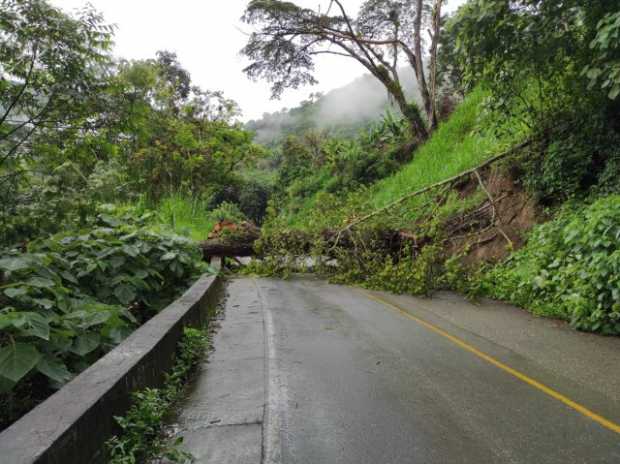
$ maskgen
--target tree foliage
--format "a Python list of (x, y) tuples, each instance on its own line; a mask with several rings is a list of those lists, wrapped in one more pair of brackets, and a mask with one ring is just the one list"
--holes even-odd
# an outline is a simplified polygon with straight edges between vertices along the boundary
[(205, 204), (214, 191), (240, 181), (239, 167), (265, 152), (252, 142), (252, 135), (238, 124), (239, 107), (219, 91), (204, 90), (196, 86), (173, 52), (160, 51), (153, 59), (130, 61), (116, 59), (109, 54), (114, 31), (91, 6), (70, 16), (43, 0), (0, 0), (0, 410), (2, 427), (78, 373), (120, 341), (180, 292), (204, 268), (200, 263), (202, 256), (194, 242), (173, 235), (155, 214), (144, 216), (129, 206), (122, 207), (130, 213), (124, 216), (118, 203), (139, 202), (155, 207), (164, 196), (174, 193)]
[[(441, 24), (441, 8), (443, 0), (428, 1), (418, 0), (369, 0), (363, 3), (357, 16), (351, 16), (340, 1), (332, 0), (326, 12), (303, 8), (291, 2), (275, 0), (252, 0), (246, 8), (244, 20), (258, 29), (252, 33), (243, 53), (253, 62), (244, 71), (252, 78), (263, 78), (272, 83), (272, 96), (277, 97), (287, 88), (297, 88), (303, 85), (317, 83), (314, 75), (315, 57), (323, 54), (340, 56), (354, 59), (384, 85), (387, 91), (410, 122), (414, 134), (419, 140), (424, 140), (437, 123), (436, 99), (436, 54)], [(401, 59), (405, 60), (415, 73), (423, 100), (428, 124), (423, 119), (416, 105), (408, 101), (402, 89), (398, 66)], [(424, 58), (422, 35), (427, 26), (431, 32), (431, 54), (430, 77)]]
[(108, 54), (114, 31), (95, 10), (86, 7), (75, 19), (43, 1), (2, 1), (0, 13), (0, 153), (0, 245), (26, 241), (33, 237), (54, 233), (70, 224), (81, 225), (95, 213), (96, 202), (128, 201), (142, 196), (154, 205), (164, 196), (179, 192), (194, 197), (206, 196), (228, 184), (239, 182), (235, 171), (250, 160), (263, 155), (263, 150), (252, 142), (252, 136), (235, 121), (240, 112), (237, 104), (218, 91), (203, 90), (194, 84), (174, 53), (160, 51), (154, 59), (133, 61), (115, 60)]
[(77, 18), (68, 17), (42, 0), (1, 0), (0, 5), (0, 170), (7, 164), (15, 165), (24, 153), (33, 154), (27, 147), (32, 136), (43, 130), (68, 131), (75, 127), (87, 128), (94, 122), (89, 119), (99, 92), (105, 84), (104, 78), (110, 58), (108, 54), (113, 30), (96, 11), (88, 7), (82, 10)]
[(526, 116), (524, 120), (532, 127), (543, 124), (552, 114), (574, 110), (585, 103), (592, 107), (608, 105), (600, 100), (600, 92), (587, 92), (588, 79), (584, 75), (593, 80), (591, 87), (600, 79), (609, 96), (615, 98), (616, 72), (618, 52), (617, 5), (604, 0), (595, 0), (587, 3), (577, 0), (520, 0), (507, 2), (500, 0), (472, 0), (459, 9), (451, 24), (456, 38), (454, 42), (458, 52), (455, 65), (462, 71), (465, 80), (470, 86), (482, 81), (493, 90), (495, 107), (510, 113), (520, 112)]
[(597, 27), (597, 32), (595, 37), (590, 44), (590, 48), (593, 53), (593, 63), (585, 67), (583, 71), (590, 80), (590, 89), (599, 85), (608, 92), (608, 97), (613, 100), (620, 96), (620, 11), (615, 13), (609, 13), (598, 22)]

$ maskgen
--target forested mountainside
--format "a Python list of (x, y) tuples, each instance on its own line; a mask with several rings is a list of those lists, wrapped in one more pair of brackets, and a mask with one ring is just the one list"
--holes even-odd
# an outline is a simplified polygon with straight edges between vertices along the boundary
[(451, 15), (444, 14), (442, 0), (365, 2), (359, 11), (349, 11), (338, 1), (328, 10), (314, 10), (277, 0), (249, 0), (242, 18), (250, 30), (244, 50), (247, 76), (272, 83), (274, 95), (314, 82), (315, 57), (328, 53), (355, 60), (367, 74), (346, 87), (311, 97), (301, 105), (243, 124), (239, 106), (218, 89), (201, 89), (175, 54), (164, 50), (147, 59), (127, 60), (113, 55), (114, 28), (91, 6), (70, 15), (44, 0), (0, 1), (0, 397), (1, 425), (6, 426), (100, 358), (171, 301), (199, 275), (210, 271), (202, 259), (201, 243), (209, 237), (235, 241), (237, 231), (260, 226), (253, 261), (240, 272), (284, 276), (297, 271), (313, 272), (336, 282), (427, 296), (440, 289), (453, 289), (474, 298), (485, 296), (512, 302), (539, 315), (563, 319), (577, 329), (609, 335), (620, 335), (620, 10), (616, 1), (469, 0)]
[[(261, 119), (249, 121), (246, 125), (247, 130), (255, 132), (255, 141), (270, 146), (276, 146), (289, 136), (302, 134), (309, 131), (323, 131), (335, 136), (350, 138), (357, 136), (361, 130), (382, 119), (386, 112), (399, 113), (392, 103), (386, 90), (372, 75), (366, 74), (345, 86), (325, 93), (313, 93), (297, 107), (289, 109), (285, 108), (278, 112), (264, 114)], [(419, 102), (420, 98), (416, 82), (412, 72), (402, 68), (403, 86), (407, 94)]]

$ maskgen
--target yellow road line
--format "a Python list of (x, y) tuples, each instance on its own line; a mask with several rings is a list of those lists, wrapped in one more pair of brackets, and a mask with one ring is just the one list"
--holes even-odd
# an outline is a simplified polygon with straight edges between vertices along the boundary
[(371, 299), (396, 311), (429, 330), (447, 339), (456, 345), (482, 359), (553, 398), (561, 402), (567, 406), (610, 430), (620, 434), (620, 426), (612, 421), (605, 418), (565, 396), (553, 389), (481, 351), (459, 338), (450, 334), (442, 329), (411, 314), (402, 308), (375, 295), (362, 291), (362, 293)]

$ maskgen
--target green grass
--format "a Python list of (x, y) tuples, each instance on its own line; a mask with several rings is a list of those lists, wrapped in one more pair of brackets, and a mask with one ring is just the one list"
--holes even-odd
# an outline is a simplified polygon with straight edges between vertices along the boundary
[(167, 231), (171, 231), (177, 234), (191, 239), (197, 241), (205, 240), (215, 224), (216, 220), (208, 211), (208, 200), (200, 199), (194, 199), (186, 195), (178, 193), (171, 194), (161, 200), (155, 207), (148, 205), (143, 201), (139, 201), (135, 206), (141, 213), (151, 212), (155, 212), (157, 216), (157, 220), (149, 227), (157, 232)]
[(482, 106), (485, 95), (480, 89), (472, 93), (456, 110), (448, 121), (441, 124), (428, 142), (415, 152), (413, 160), (397, 173), (377, 183), (369, 193), (370, 204), (375, 208), (380, 208), (408, 193), (448, 178), (479, 164), (506, 147), (507, 141), (501, 140), (491, 133), (482, 132), (479, 128), (483, 126)]
[[(331, 198), (324, 192), (320, 192), (298, 205), (294, 214), (284, 215), (280, 220), (288, 227), (309, 230), (338, 227), (346, 220), (363, 215), (385, 206), (409, 193), (456, 175), (481, 163), (522, 140), (525, 136), (524, 129), (512, 121), (489, 121), (490, 115), (484, 109), (484, 101), (488, 96), (482, 89), (476, 89), (465, 99), (447, 121), (443, 122), (428, 141), (414, 153), (412, 161), (395, 174), (379, 181), (370, 187), (353, 193), (343, 198)], [(428, 199), (421, 196), (407, 202), (376, 219), (395, 227), (405, 227), (415, 220), (415, 211)], [(511, 130), (501, 132), (509, 135), (498, 136), (492, 131), (481, 128), (492, 126), (510, 126)]]
[(157, 211), (163, 219), (164, 223), (171, 227), (176, 233), (190, 238), (197, 241), (205, 240), (215, 224), (215, 220), (209, 214), (206, 200), (194, 199), (178, 194), (174, 194), (163, 199), (158, 206)]

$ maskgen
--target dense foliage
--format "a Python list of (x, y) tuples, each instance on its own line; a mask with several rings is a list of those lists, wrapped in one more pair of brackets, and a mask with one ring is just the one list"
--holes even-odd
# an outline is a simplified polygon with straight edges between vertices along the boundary
[[(134, 201), (139, 198), (155, 206), (166, 196), (180, 194), (193, 198), (208, 198), (225, 187), (244, 183), (238, 171), (251, 160), (263, 156), (265, 151), (252, 142), (252, 135), (234, 120), (239, 111), (235, 103), (216, 91), (205, 91), (193, 84), (190, 76), (173, 53), (162, 51), (153, 59), (133, 61), (117, 60), (109, 54), (114, 32), (98, 13), (88, 8), (74, 19), (43, 1), (10, 0), (2, 2), (0, 50), (0, 245), (9, 245), (62, 230), (68, 224), (81, 225), (94, 214), (96, 204), (103, 202)], [(253, 205), (252, 216), (261, 219), (261, 206)]]
[(535, 228), (526, 247), (512, 255), (507, 261), (491, 271), (484, 280), (485, 291), (494, 297), (509, 301), (530, 309), (536, 313), (569, 320), (574, 327), (581, 330), (598, 331), (607, 334), (620, 334), (620, 196), (614, 195), (600, 199), (585, 207), (567, 207), (552, 221)]
[(129, 223), (128, 219), (101, 214), (98, 223), (87, 228), (31, 242), (25, 250), (5, 251), (0, 260), (0, 307), (1, 348), (0, 353), (0, 383), (3, 393), (11, 393), (2, 400), (9, 403), (16, 401), (14, 411), (4, 411), (3, 423), (14, 413), (19, 413), (21, 405), (37, 398), (30, 398), (26, 390), (29, 385), (34, 386), (36, 395), (63, 384), (121, 341), (139, 324), (145, 321), (172, 299), (202, 270), (198, 249), (186, 239), (156, 234)]
[(508, 2), (497, 0), (472, 0), (462, 7), (448, 25), (447, 31), (457, 52), (448, 56), (450, 63), (449, 69), (459, 71), (465, 88), (480, 82), (490, 89), (493, 98), (488, 102), (496, 111), (522, 121), (533, 133), (544, 134), (544, 141), (539, 147), (540, 157), (534, 162), (525, 164), (525, 175), (533, 191), (546, 201), (558, 201), (587, 192), (593, 186), (609, 180), (609, 172), (617, 168), (620, 104), (620, 90), (618, 60), (620, 49), (618, 6), (605, 0), (591, 2), (523, 0)]
[(412, 155), (416, 145), (409, 143), (407, 124), (388, 113), (381, 121), (360, 132), (357, 138), (353, 139), (335, 137), (321, 131), (309, 131), (301, 135), (288, 137), (276, 153), (277, 175), (273, 196), (271, 212), (296, 216), (308, 202), (312, 202), (319, 196), (344, 195), (364, 187), (395, 172), (398, 168), (408, 161)]
[(1, 0), (0, 8), (0, 176), (5, 181), (7, 169), (17, 169), (23, 156), (32, 150), (32, 137), (40, 133), (53, 132), (63, 137), (74, 132), (77, 127), (85, 130), (97, 124), (93, 114), (100, 103), (99, 92), (106, 86), (104, 69), (109, 63), (108, 51), (111, 45), (112, 27), (104, 23), (102, 17), (89, 7), (82, 10), (76, 18), (69, 17), (43, 0)]
[[(278, 188), (287, 187), (285, 194), (272, 204), (270, 219), (263, 228), (264, 231), (292, 228), (315, 232), (338, 227), (346, 220), (360, 216), (391, 203), (404, 194), (454, 175), (485, 160), (487, 156), (500, 151), (521, 138), (523, 133), (497, 136), (488, 126), (494, 115), (480, 108), (488, 95), (478, 88), (459, 106), (450, 119), (440, 124), (431, 139), (419, 148), (408, 143), (404, 124), (392, 117), (386, 117), (382, 123), (364, 133), (355, 141), (331, 141), (325, 148), (337, 147), (351, 148), (334, 152), (308, 149), (309, 142), (301, 138), (289, 139), (290, 151), (280, 163)], [(418, 216), (416, 209), (427, 200), (413, 199), (388, 213), (377, 217), (374, 224), (392, 228), (407, 228), (414, 224)], [(331, 166), (329, 170), (320, 169)]]
[[(110, 55), (115, 29), (89, 6), (71, 17), (43, 0), (0, 0), (0, 393), (1, 427), (7, 424), (92, 363), (180, 293), (204, 267), (196, 242), (176, 236), (174, 230), (203, 241), (219, 213), (209, 212), (221, 204), (216, 195), (232, 186), (238, 194), (234, 199), (251, 219), (262, 220), (270, 190), (247, 180), (240, 171), (265, 153), (236, 119), (240, 112), (236, 104), (217, 91), (199, 89), (173, 53), (161, 51), (153, 59), (126, 61)], [(227, 210), (240, 209), (236, 203)]]

